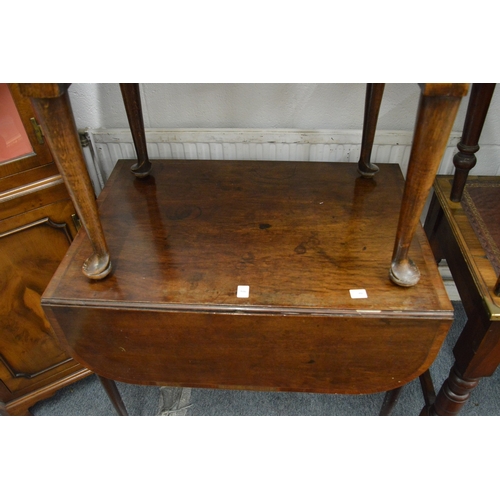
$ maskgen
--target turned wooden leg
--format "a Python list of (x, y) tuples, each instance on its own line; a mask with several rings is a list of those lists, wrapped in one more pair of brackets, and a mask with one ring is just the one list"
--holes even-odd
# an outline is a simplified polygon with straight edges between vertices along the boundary
[(19, 84), (22, 93), (30, 98), (36, 114), (52, 152), (54, 160), (65, 183), (72, 200), (93, 247), (93, 253), (84, 263), (82, 269), (84, 274), (91, 279), (102, 279), (111, 272), (111, 263), (109, 253), (99, 217), (95, 196), (86, 166), (75, 123), (67, 90), (69, 84)]
[(408, 255), (410, 246), (423, 209), (445, 150), (461, 99), (466, 94), (468, 87), (464, 84), (424, 84), (422, 88), (417, 114), (417, 118), (403, 196), (390, 273), (390, 278), (395, 284), (406, 287), (415, 285), (420, 280), (420, 272)]
[(457, 146), (459, 152), (454, 156), (453, 161), (455, 168), (454, 180), (450, 196), (451, 201), (460, 202), (469, 172), (475, 165), (477, 160), (475, 154), (480, 149), (478, 143), (495, 87), (496, 83), (474, 83), (472, 88), (461, 140)]
[(390, 415), (398, 400), (402, 389), (402, 387), (398, 387), (390, 391), (387, 391), (385, 395), (381, 410), (380, 411), (379, 416), (388, 416)]
[(119, 416), (128, 416), (128, 413), (122, 399), (115, 382), (112, 380), (102, 377), (98, 375), (98, 378), (106, 392)]
[(433, 405), (431, 405), (428, 411), (428, 415), (433, 416), (456, 416), (469, 398), (471, 391), (479, 384), (480, 378), (465, 378), (460, 372), (456, 364), (452, 368), (449, 376), (443, 384), (439, 392)]
[(381, 83), (368, 83), (366, 89), (365, 108), (364, 115), (362, 139), (360, 158), (358, 164), (358, 172), (364, 177), (373, 177), (379, 170), (378, 166), (370, 162), (378, 118), (381, 103), (384, 91), (385, 84)]
[(478, 301), (469, 310), (465, 302), (468, 319), (453, 350), (455, 362), (448, 377), (439, 392), (434, 403), (429, 409), (429, 415), (450, 416), (458, 414), (469, 398), (472, 390), (477, 386), (481, 378), (493, 375), (500, 362), (500, 323), (496, 321), (491, 321), (486, 311), (482, 312), (482, 304)]
[(142, 178), (148, 176), (152, 167), (148, 157), (146, 139), (143, 119), (139, 85), (138, 83), (125, 84), (121, 83), (120, 87), (134, 144), (138, 158), (138, 163), (132, 166), (131, 170), (137, 178)]

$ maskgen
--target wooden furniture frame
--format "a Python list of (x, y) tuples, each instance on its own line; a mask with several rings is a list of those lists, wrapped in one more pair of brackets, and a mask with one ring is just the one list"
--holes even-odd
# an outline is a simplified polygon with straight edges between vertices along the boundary
[[(282, 162), (244, 162), (249, 174), (235, 162), (200, 162), (150, 161), (147, 155), (138, 84), (120, 85), (138, 156), (138, 163), (119, 162), (96, 204), (91, 196), (83, 158), (73, 138), (75, 130), (65, 84), (28, 84), (23, 87), (39, 111), (39, 117), (51, 140), (61, 170), (86, 229), (67, 255), (43, 299), (43, 306), (70, 352), (101, 376), (131, 383), (346, 393), (392, 391), (425, 371), (435, 357), (452, 321), (452, 309), (418, 221), (446, 146), (459, 104), (468, 87), (464, 84), (422, 84), (415, 133), (405, 183), (397, 166), (384, 165), (376, 177), (393, 195), (377, 191), (373, 177), (379, 167), (369, 163), (383, 88), (382, 84), (368, 84), (358, 181), (350, 165)], [(255, 256), (249, 247), (239, 265), (229, 258), (251, 241), (275, 268), (267, 267), (266, 279), (273, 275), (272, 293), (259, 290), (255, 297), (213, 293), (229, 279), (225, 268), (253, 270), (247, 275), (255, 279), (260, 270), (251, 267)], [(332, 238), (332, 221), (311, 208), (307, 183), (338, 213), (344, 212), (337, 227), (356, 240), (356, 226), (373, 223), (376, 235), (367, 236), (372, 252), (368, 260), (362, 256), (363, 248), (356, 251)], [(365, 309), (359, 309), (345, 293), (363, 275), (378, 297)], [(288, 253), (287, 231), (265, 248), (260, 246), (280, 213), (286, 228), (296, 226), (290, 238), (303, 237), (295, 246), (295, 258)], [(232, 230), (232, 240), (222, 249), (222, 263), (216, 255), (196, 272), (197, 267), (217, 245), (212, 227), (221, 231), (224, 223)], [(242, 219), (233, 208), (240, 202), (262, 218), (256, 234), (240, 230)], [(344, 190), (331, 192), (336, 184), (345, 182), (354, 187), (350, 218), (340, 204)], [(285, 200), (275, 197), (289, 188), (294, 193), (287, 216), (282, 213)], [(117, 269), (113, 273), (105, 232), (117, 256)], [(131, 169), (138, 179), (133, 183), (124, 176), (124, 169)], [(129, 253), (131, 240), (138, 245), (135, 262)], [(394, 248), (387, 250), (387, 235), (395, 233)], [(296, 284), (302, 280), (312, 285), (309, 293)], [(77, 273), (77, 260), (84, 258), (83, 275)], [(289, 258), (291, 274), (286, 273), (281, 262)], [(387, 258), (390, 281), (381, 267)], [(266, 180), (257, 188), (251, 176)], [(375, 211), (368, 202), (371, 195), (382, 197), (374, 200)], [(200, 253), (192, 238), (207, 249)], [(308, 254), (307, 265), (296, 256)], [(212, 201), (200, 208), (198, 199)], [(324, 248), (327, 240), (335, 258)], [(148, 266), (142, 267), (140, 255), (144, 256)], [(211, 274), (217, 262), (217, 277)], [(141, 288), (140, 274), (147, 285)], [(318, 230), (305, 230), (313, 224)]]
[(25, 131), (34, 152), (0, 165), (0, 274), (1, 278), (0, 337), (0, 413), (16, 416), (30, 415), (30, 408), (39, 401), (54, 395), (56, 391), (91, 374), (89, 370), (71, 358), (60, 345), (40, 305), (40, 298), (77, 232), (77, 221), (76, 212), (46, 141), (37, 131), (34, 112), (29, 99), (22, 96), (16, 84), (9, 84), (9, 92), (19, 114), (20, 124)]
[(435, 190), (425, 224), (425, 228), (436, 260), (446, 259), (464, 306), (468, 320), (453, 350), (455, 361), (448, 378), (444, 382), (435, 399), (430, 401), (422, 410), (422, 415), (458, 415), (482, 377), (492, 376), (500, 362), (500, 314), (499, 279), (474, 229), (469, 216), (464, 207), (463, 195), (467, 185), (479, 182), (485, 186), (498, 184), (498, 177), (469, 177), (469, 173), (476, 163), (475, 153), (480, 149), (478, 143), (491, 99), (495, 88), (495, 84), (473, 84), (462, 137), (458, 146), (459, 152), (454, 156), (455, 176), (438, 176), (434, 184)]

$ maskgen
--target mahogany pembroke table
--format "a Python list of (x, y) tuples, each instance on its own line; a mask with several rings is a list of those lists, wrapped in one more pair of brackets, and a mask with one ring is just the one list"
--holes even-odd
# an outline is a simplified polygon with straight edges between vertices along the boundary
[(125, 413), (112, 379), (129, 383), (197, 387), (355, 394), (394, 391), (426, 371), (436, 357), (453, 319), (453, 310), (419, 219), (444, 152), (461, 98), (468, 92), (467, 84), (422, 84), (406, 182), (397, 164), (371, 164), (370, 156), (384, 84), (368, 84), (360, 162), (354, 163), (242, 161), (148, 160), (138, 84), (120, 84), (139, 161), (119, 160), (96, 203), (79, 144), (65, 84), (24, 84), (21, 91), (30, 96), (86, 231), (80, 231), (43, 296), (42, 305), (58, 337), (74, 359), (101, 376), (121, 413)]

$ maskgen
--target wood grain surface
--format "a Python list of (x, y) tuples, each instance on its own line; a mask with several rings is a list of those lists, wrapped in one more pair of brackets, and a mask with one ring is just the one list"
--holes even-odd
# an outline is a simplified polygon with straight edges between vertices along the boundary
[[(404, 183), (399, 166), (383, 164), (375, 179), (360, 178), (355, 163), (154, 160), (150, 177), (136, 180), (129, 170), (134, 161), (120, 160), (97, 202), (113, 262), (113, 271), (104, 281), (91, 281), (81, 274), (80, 267), (91, 246), (85, 233), (80, 231), (45, 293), (42, 301), (51, 323), (74, 357), (103, 377), (135, 383), (185, 385), (196, 387), (237, 387), (344, 393), (378, 392), (399, 386), (424, 372), (436, 355), (454, 316), (424, 232), (419, 226), (410, 251), (422, 274), (421, 281), (413, 288), (400, 288), (390, 281), (389, 272)], [(249, 297), (237, 297), (239, 285), (249, 286)], [(351, 290), (364, 290), (366, 298), (352, 298)]]
[[(500, 298), (495, 295), (494, 290), (498, 276), (488, 258), (485, 250), (479, 241), (461, 202), (450, 201), (453, 180), (453, 176), (437, 176), (435, 184), (435, 194), (445, 214), (452, 233), (464, 258), (470, 274), (473, 278), (476, 287), (492, 320), (497, 321), (500, 317)], [(497, 182), (498, 178), (486, 176), (468, 176), (470, 183), (477, 181), (486, 182)]]

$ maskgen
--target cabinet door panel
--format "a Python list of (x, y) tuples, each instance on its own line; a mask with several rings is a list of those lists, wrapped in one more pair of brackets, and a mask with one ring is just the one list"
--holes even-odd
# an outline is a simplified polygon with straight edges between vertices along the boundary
[(0, 223), (0, 293), (2, 297), (0, 304), (0, 362), (3, 382), (12, 391), (17, 391), (30, 384), (35, 379), (50, 375), (70, 358), (61, 348), (41, 308), (40, 297), (65, 254), (71, 241), (74, 230), (71, 226), (72, 206), (67, 199), (9, 219)]
[[(16, 135), (16, 130), (19, 137), (24, 135), (30, 144), (32, 152), (23, 155), (17, 160), (10, 161), (6, 158), (0, 162), (0, 177), (4, 177), (53, 162), (50, 150), (43, 136), (37, 135), (35, 131), (34, 124), (36, 128), (35, 114), (29, 98), (22, 96), (20, 92), (17, 84), (9, 84), (1, 83), (0, 96), (3, 99), (0, 102), (0, 138), (4, 143), (5, 149), (8, 149), (7, 144), (11, 142), (18, 142)], [(9, 113), (13, 109), (9, 103), (13, 101), (17, 110), (18, 116), (13, 119)]]
[(7, 84), (3, 83), (0, 86), (0, 163), (5, 163), (20, 159), (34, 154), (29, 138), (25, 130), (20, 116)]

